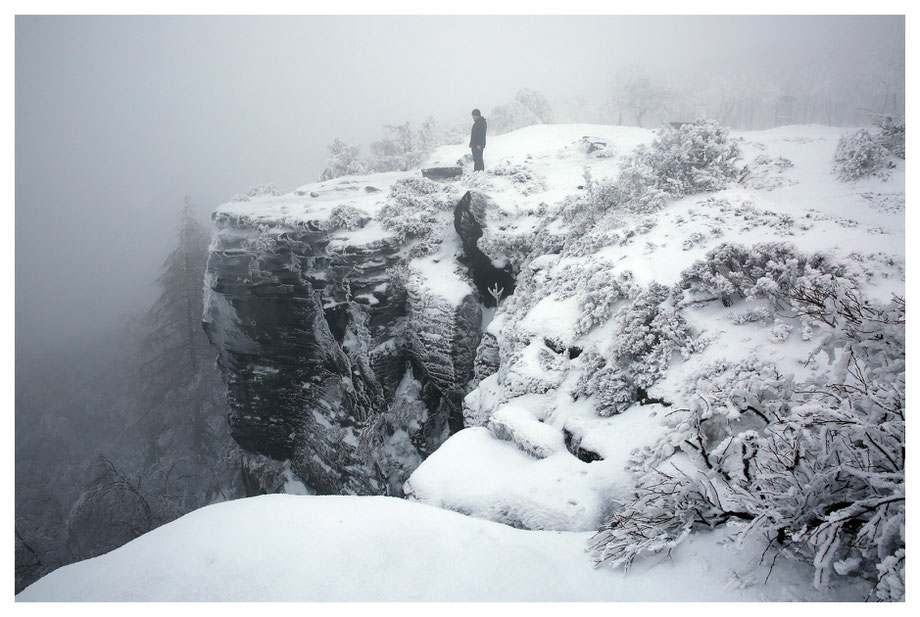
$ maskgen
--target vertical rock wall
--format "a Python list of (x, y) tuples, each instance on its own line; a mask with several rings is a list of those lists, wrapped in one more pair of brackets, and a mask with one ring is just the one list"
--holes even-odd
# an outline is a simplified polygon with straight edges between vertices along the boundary
[[(387, 269), (400, 262), (400, 245), (391, 238), (360, 245), (330, 244), (330, 234), (315, 223), (272, 226), (218, 212), (206, 279), (204, 329), (218, 350), (218, 363), (227, 384), (230, 404), (229, 422), (234, 439), (248, 451), (291, 462), (291, 468), (310, 489), (320, 494), (398, 494), (401, 482), (421, 459), (437, 448), (450, 433), (462, 428), (461, 402), (470, 381), (480, 334), (481, 309), (478, 297), (471, 293), (456, 307), (423, 286), (407, 284), (405, 290), (393, 284)], [(424, 405), (403, 400), (409, 391)], [(399, 388), (407, 377), (416, 386)]]

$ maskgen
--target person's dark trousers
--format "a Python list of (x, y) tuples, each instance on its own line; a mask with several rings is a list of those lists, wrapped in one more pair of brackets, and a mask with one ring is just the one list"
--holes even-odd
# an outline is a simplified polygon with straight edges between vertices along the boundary
[(483, 150), (483, 149), (475, 148), (471, 148), (473, 160), (474, 160), (474, 171), (484, 171)]

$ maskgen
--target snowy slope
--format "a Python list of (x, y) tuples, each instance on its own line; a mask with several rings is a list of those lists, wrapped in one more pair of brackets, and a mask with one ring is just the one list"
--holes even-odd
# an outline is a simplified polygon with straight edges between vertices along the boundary
[[(796, 580), (795, 572), (774, 573), (768, 588), (749, 587), (751, 581), (766, 574), (757, 568), (739, 576), (727, 568), (720, 548), (709, 539), (689, 545), (679, 558), (637, 568), (626, 577), (620, 572), (592, 569), (582, 547), (589, 534), (524, 531), (411, 502), (385, 497), (324, 497), (276, 495), (234, 501), (204, 508), (151, 532), (106, 555), (64, 567), (38, 581), (16, 596), (19, 601), (406, 601), (690, 600), (704, 597), (710, 600), (823, 599)], [(859, 599), (855, 589), (845, 590), (848, 599)], [(733, 565), (755, 556), (738, 554)]]

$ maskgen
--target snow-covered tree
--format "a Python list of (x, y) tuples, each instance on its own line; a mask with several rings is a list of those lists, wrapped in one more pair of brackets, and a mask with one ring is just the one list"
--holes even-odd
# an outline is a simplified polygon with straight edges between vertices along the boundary
[(502, 134), (528, 126), (539, 124), (551, 124), (553, 120), (552, 108), (546, 98), (540, 92), (525, 88), (518, 91), (512, 101), (504, 105), (494, 107), (488, 120), (490, 133), (497, 135)]
[(357, 175), (369, 173), (371, 169), (368, 161), (361, 157), (359, 146), (347, 144), (337, 138), (328, 146), (329, 156), (326, 168), (318, 179), (322, 181), (346, 175)]
[(385, 136), (371, 143), (371, 163), (373, 170), (378, 172), (391, 171), (405, 171), (419, 166), (435, 147), (440, 144), (441, 139), (433, 119), (429, 118), (418, 131), (413, 131), (408, 121), (401, 125), (385, 125)]
[[(106, 455), (98, 454), (86, 468), (85, 488), (68, 513), (66, 523), (70, 542), (74, 544), (76, 553), (83, 558), (89, 558), (111, 551), (176, 516), (157, 511), (157, 505), (166, 505), (147, 492), (141, 474), (130, 476), (120, 469)], [(151, 482), (149, 489), (155, 489)]]
[(193, 205), (186, 199), (178, 234), (178, 245), (167, 258), (157, 283), (162, 292), (148, 313), (150, 330), (143, 342), (145, 360), (137, 374), (143, 411), (131, 429), (143, 445), (144, 469), (161, 484), (163, 496), (174, 502), (177, 510), (182, 512), (234, 495), (238, 463), (225, 418), (226, 411), (225, 390), (215, 365), (216, 355), (201, 327), (203, 304), (203, 282), (208, 253), (209, 235), (195, 217)]
[(663, 111), (673, 95), (669, 90), (655, 83), (641, 67), (635, 66), (627, 66), (619, 68), (612, 80), (610, 106), (616, 115), (616, 124), (623, 124), (627, 113), (633, 116), (637, 126), (641, 127), (648, 113)]

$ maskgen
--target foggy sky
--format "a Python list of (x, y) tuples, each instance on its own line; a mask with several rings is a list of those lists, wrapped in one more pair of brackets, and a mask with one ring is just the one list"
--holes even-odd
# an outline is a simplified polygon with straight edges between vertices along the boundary
[(470, 108), (488, 109), (507, 102), (521, 86), (538, 89), (552, 101), (580, 94), (598, 97), (617, 66), (633, 63), (653, 68), (724, 69), (749, 66), (782, 68), (800, 62), (839, 62), (884, 48), (904, 48), (904, 20), (900, 17), (329, 17), (16, 17), (16, 356), (80, 343), (80, 337), (93, 337), (127, 312), (147, 307), (156, 295), (152, 285), (161, 263), (174, 244), (175, 229), (184, 194), (190, 195), (205, 219), (214, 207), (255, 183), (276, 182), (285, 192), (315, 179), (324, 167), (327, 144), (335, 137), (362, 144), (380, 136), (382, 124), (411, 121), (414, 125), (433, 114), (441, 124), (468, 123)]

